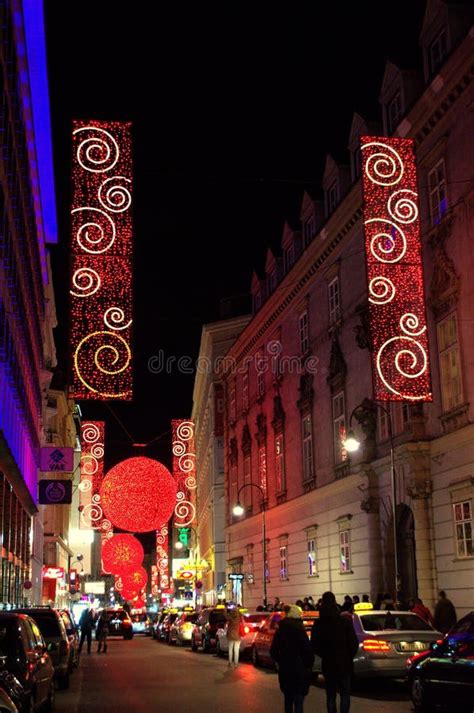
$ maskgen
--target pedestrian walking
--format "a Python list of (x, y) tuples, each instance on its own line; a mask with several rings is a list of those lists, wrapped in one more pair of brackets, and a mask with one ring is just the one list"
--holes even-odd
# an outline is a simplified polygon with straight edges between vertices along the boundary
[(304, 698), (308, 693), (314, 657), (301, 617), (302, 613), (300, 608), (295, 605), (286, 605), (284, 609), (285, 615), (281, 620), (272, 642), (270, 653), (273, 660), (277, 663), (280, 688), (284, 696), (284, 713), (303, 713)]
[(345, 611), (351, 613), (353, 612), (353, 601), (351, 596), (349, 595), (345, 595), (344, 597), (344, 601), (341, 608), (341, 612)]
[(434, 627), (434, 619), (432, 614), (428, 607), (425, 606), (420, 598), (416, 596), (413, 606), (409, 608), (411, 612), (416, 614), (424, 621)]
[(435, 628), (442, 633), (447, 633), (457, 621), (457, 617), (456, 610), (451, 600), (448, 599), (444, 590), (440, 590), (438, 597), (438, 601), (435, 608), (434, 621)]
[(104, 655), (107, 651), (107, 639), (109, 631), (108, 622), (108, 616), (106, 610), (103, 610), (98, 620), (96, 628), (96, 638), (98, 642), (98, 646), (97, 653), (101, 653), (103, 649)]
[(242, 617), (238, 607), (228, 608), (226, 613), (227, 625), (228, 657), (228, 667), (237, 668), (239, 661), (241, 631)]
[(91, 653), (92, 631), (95, 625), (95, 619), (94, 612), (90, 609), (84, 609), (80, 617), (79, 621), (79, 625), (81, 632), (79, 648), (79, 654), (81, 653), (85, 638), (87, 640), (87, 653), (90, 654)]
[(326, 687), (327, 713), (337, 713), (336, 700), (338, 691), (340, 695), (340, 713), (349, 713), (350, 705), (350, 688), (353, 669), (353, 659), (358, 649), (358, 640), (354, 631), (351, 617), (346, 614), (340, 614), (336, 602), (334, 594), (330, 591), (323, 594), (320, 615), (313, 625), (311, 635), (311, 642), (314, 653), (322, 658), (322, 672), (325, 678)]

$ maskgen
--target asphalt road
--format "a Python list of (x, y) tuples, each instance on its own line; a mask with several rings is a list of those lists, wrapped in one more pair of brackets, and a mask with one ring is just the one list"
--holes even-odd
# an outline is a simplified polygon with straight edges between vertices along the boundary
[[(283, 710), (283, 698), (279, 690), (277, 675), (271, 671), (255, 669), (251, 663), (243, 661), (236, 670), (228, 670), (226, 661), (213, 655), (191, 652), (189, 648), (176, 648), (139, 635), (130, 641), (110, 639), (107, 655), (96, 653), (97, 644), (93, 641), (93, 652), (90, 656), (83, 650), (79, 668), (72, 677), (69, 691), (56, 691), (55, 713), (169, 713), (259, 713), (266, 711), (277, 713)], [(401, 684), (386, 682), (371, 682), (353, 693), (350, 713), (403, 713), (413, 711), (406, 689)], [(306, 713), (323, 713), (326, 709), (324, 688), (312, 686), (304, 704)]]

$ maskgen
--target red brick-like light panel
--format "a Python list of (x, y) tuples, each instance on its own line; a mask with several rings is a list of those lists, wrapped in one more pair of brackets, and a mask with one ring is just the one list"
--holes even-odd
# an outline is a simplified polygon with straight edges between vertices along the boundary
[(374, 390), (374, 399), (384, 401), (432, 401), (422, 261), (416, 165), (413, 140), (409, 139), (362, 136), (361, 143), (366, 261), (367, 268), (370, 330), (371, 331)]
[(72, 374), (71, 395), (79, 399), (106, 400), (130, 400), (132, 396), (132, 363), (131, 344), (132, 304), (132, 179), (131, 128), (130, 122), (73, 121), (71, 273), (70, 282), (70, 343)]

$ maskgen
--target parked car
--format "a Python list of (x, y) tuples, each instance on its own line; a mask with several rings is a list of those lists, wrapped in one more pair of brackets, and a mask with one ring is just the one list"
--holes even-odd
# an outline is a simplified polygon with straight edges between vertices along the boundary
[(165, 642), (169, 642), (170, 629), (173, 624), (179, 616), (179, 611), (175, 610), (168, 613), (164, 619), (160, 627), (159, 632), (159, 636), (160, 640), (164, 640)]
[(182, 612), (175, 620), (170, 627), (168, 643), (171, 644), (183, 645), (190, 644), (192, 635), (193, 627), (198, 618), (199, 614), (196, 612)]
[(147, 614), (143, 613), (131, 614), (132, 625), (132, 629), (134, 634), (146, 634), (151, 622)]
[[(40, 710), (51, 711), (53, 707), (55, 690), (54, 681), (54, 667), (47, 650), (47, 645), (35, 621), (30, 617), (16, 612), (0, 612), (0, 664), (3, 670), (13, 675), (21, 686), (21, 690), (10, 681), (8, 695), (22, 713), (32, 713)], [(3, 684), (0, 677), (0, 685), (7, 689), (6, 677)], [(12, 693), (17, 697), (18, 705), (13, 697)]]
[(201, 610), (197, 619), (194, 625), (191, 637), (191, 649), (196, 652), (200, 646), (203, 652), (209, 652), (217, 647), (217, 630), (225, 625), (226, 621), (225, 608), (222, 604), (218, 606)]
[(70, 684), (70, 643), (63, 620), (59, 611), (48, 606), (37, 606), (39, 607), (17, 609), (15, 611), (26, 614), (35, 620), (46, 642), (48, 651), (54, 667), (58, 688), (63, 689), (68, 689)]
[(71, 612), (67, 609), (62, 609), (60, 613), (64, 623), (70, 646), (69, 672), (72, 673), (78, 665), (79, 661), (79, 646), (80, 640), (77, 627), (75, 623)]
[[(270, 614), (263, 612), (245, 612), (242, 616), (243, 620), (241, 625), (240, 656), (250, 655), (256, 634), (260, 627), (268, 618)], [(216, 651), (218, 656), (223, 656), (228, 653), (227, 624), (217, 630), (217, 638)]]
[(108, 621), (109, 636), (122, 636), (124, 640), (131, 640), (134, 634), (132, 620), (128, 612), (121, 608), (109, 609), (106, 610)]
[(407, 664), (407, 677), (411, 690), (412, 699), (416, 713), (436, 710), (436, 706), (449, 706), (449, 710), (470, 711), (474, 710), (474, 610), (457, 622), (448, 633), (430, 645), (429, 649), (421, 654), (411, 657)]
[[(257, 631), (251, 649), (251, 655), (253, 664), (258, 667), (265, 665), (274, 667), (276, 665), (270, 655), (270, 650), (274, 635), (279, 625), (279, 623), (284, 616), (284, 612), (279, 611), (271, 614), (260, 627)], [(319, 611), (304, 611), (302, 614), (302, 619), (305, 630), (310, 639), (312, 627), (314, 622), (319, 616)]]
[(170, 611), (165, 609), (160, 612), (157, 617), (153, 625), (153, 631), (152, 635), (155, 640), (160, 640), (160, 633), (165, 619), (169, 612)]
[[(393, 678), (401, 678), (405, 677), (407, 659), (413, 654), (426, 650), (430, 644), (440, 638), (441, 634), (417, 615), (409, 611), (382, 611), (363, 607), (352, 614), (345, 612), (341, 615), (351, 618), (356, 635), (359, 641), (359, 649), (354, 659), (354, 676), (358, 678), (384, 677)], [(313, 670), (321, 671), (321, 659), (316, 656)]]
[(5, 668), (6, 661), (5, 657), (0, 657), (0, 713), (21, 713), (24, 709), (28, 710), (29, 703), (26, 691), (17, 678)]

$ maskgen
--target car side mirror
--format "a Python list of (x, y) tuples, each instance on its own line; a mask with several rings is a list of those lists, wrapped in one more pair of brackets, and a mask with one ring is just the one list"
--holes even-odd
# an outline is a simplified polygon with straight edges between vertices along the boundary
[(57, 644), (54, 642), (48, 642), (46, 649), (49, 652), (56, 651), (58, 648)]

